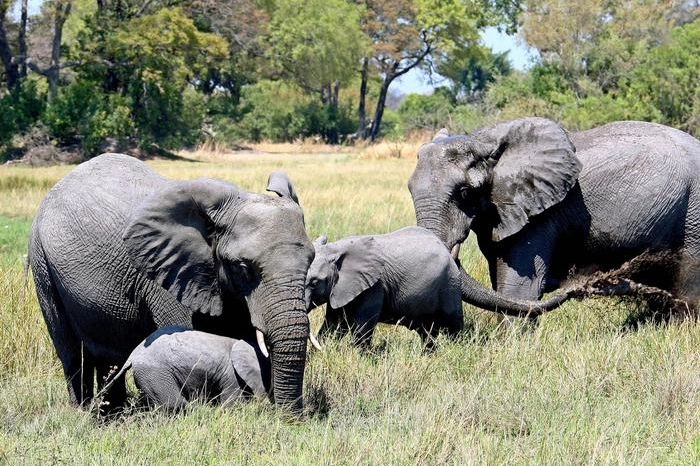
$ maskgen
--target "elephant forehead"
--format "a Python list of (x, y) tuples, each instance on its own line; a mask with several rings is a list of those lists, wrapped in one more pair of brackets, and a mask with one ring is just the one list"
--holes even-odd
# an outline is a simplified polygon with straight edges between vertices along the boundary
[(414, 195), (420, 192), (425, 193), (449, 191), (463, 179), (465, 171), (461, 164), (452, 163), (443, 158), (431, 157), (419, 160), (409, 182), (409, 188)]
[(298, 236), (300, 232), (305, 231), (302, 210), (293, 202), (274, 199), (261, 202), (249, 202), (236, 214), (235, 225), (238, 230), (251, 232), (258, 231), (271, 231), (275, 232), (277, 236), (288, 234), (292, 236)]
[(273, 251), (277, 255), (298, 255), (309, 262), (313, 257), (314, 248), (306, 233), (300, 207), (290, 201), (283, 201), (279, 203), (272, 202), (250, 203), (237, 212), (233, 221), (225, 226), (225, 232), (220, 239), (220, 247), (222, 252), (233, 257), (247, 257), (252, 258), (264, 255), (264, 251)]

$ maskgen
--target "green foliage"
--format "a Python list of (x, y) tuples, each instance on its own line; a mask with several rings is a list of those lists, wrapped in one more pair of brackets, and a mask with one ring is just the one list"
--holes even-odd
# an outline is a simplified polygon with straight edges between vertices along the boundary
[(417, 130), (434, 130), (443, 127), (449, 119), (453, 107), (448, 97), (444, 93), (436, 92), (431, 95), (410, 94), (402, 102), (398, 110), (404, 132), (409, 132)]
[(48, 106), (42, 119), (48, 128), (53, 138), (62, 144), (74, 144), (80, 142), (83, 153), (88, 156), (95, 155), (99, 150), (99, 145), (108, 138), (113, 138), (122, 143), (136, 132), (135, 124), (132, 118), (130, 100), (118, 94), (106, 94), (93, 84), (87, 81), (74, 83), (62, 89), (58, 96)]
[(270, 45), (267, 53), (274, 63), (280, 67), (288, 77), (306, 90), (320, 92), (323, 87), (336, 81), (346, 83), (355, 75), (360, 59), (365, 55), (368, 45), (368, 39), (360, 29), (360, 9), (355, 3), (342, 0), (310, 0), (302, 2), (291, 0), (278, 0), (271, 22)]
[(700, 81), (700, 19), (690, 23), (673, 29), (667, 42), (649, 51), (640, 64), (632, 73), (628, 95), (657, 111), (654, 120), (685, 130), (696, 136), (700, 136)]
[(245, 114), (239, 123), (239, 133), (241, 138), (256, 141), (264, 140), (275, 141), (291, 141), (297, 138), (322, 135), (328, 132), (332, 127), (342, 133), (354, 132), (355, 124), (351, 116), (352, 109), (344, 105), (340, 105), (337, 112), (331, 107), (323, 105), (316, 99), (300, 91), (297, 87), (281, 81), (261, 81), (256, 84), (244, 87), (241, 101)]
[(451, 60), (444, 63), (439, 70), (442, 75), (452, 80), (452, 92), (455, 100), (472, 102), (481, 100), (488, 87), (495, 82), (497, 77), (507, 75), (513, 71), (508, 60), (508, 52), (495, 53), (484, 47), (474, 47), (474, 53), (470, 54), (465, 60)]
[(199, 141), (206, 111), (206, 96), (194, 91), (191, 82), (195, 82), (217, 64), (226, 58), (228, 49), (225, 41), (216, 35), (198, 31), (191, 19), (186, 17), (179, 8), (161, 8), (154, 13), (122, 22), (97, 15), (86, 19), (86, 26), (79, 38), (75, 53), (83, 63), (77, 70), (76, 81), (64, 89), (48, 109), (46, 119), (53, 135), (62, 143), (80, 142), (85, 155), (93, 155), (100, 144), (107, 138), (114, 138), (121, 142), (131, 141), (144, 147), (155, 144), (168, 149), (194, 145)]
[[(24, 132), (39, 119), (45, 104), (44, 96), (38, 91), (35, 81), (29, 80), (25, 80), (18, 89), (13, 92), (8, 93), (0, 97), (0, 129), (0, 149), (8, 145), (13, 135)], [(0, 154), (0, 161), (4, 156)]]

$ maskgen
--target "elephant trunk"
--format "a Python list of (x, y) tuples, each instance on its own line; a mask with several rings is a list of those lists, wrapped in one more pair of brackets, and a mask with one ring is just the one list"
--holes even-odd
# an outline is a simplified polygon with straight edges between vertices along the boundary
[(279, 317), (283, 322), (278, 323), (270, 322), (272, 330), (267, 334), (270, 345), (270, 355), (272, 370), (272, 393), (275, 404), (289, 408), (294, 414), (301, 414), (303, 407), (303, 378), (306, 359), (307, 341), (309, 334), (309, 321), (301, 301), (298, 308)]
[(264, 323), (262, 327), (270, 355), (272, 384), (272, 397), (275, 404), (289, 408), (294, 414), (301, 414), (303, 407), (303, 378), (306, 359), (307, 341), (310, 331), (309, 322), (304, 301), (304, 279), (292, 279), (274, 283), (268, 283), (255, 293), (260, 300), (255, 299), (258, 308), (264, 310)]
[(557, 308), (566, 301), (575, 296), (570, 292), (560, 293), (545, 301), (532, 301), (512, 299), (484, 286), (473, 278), (460, 266), (461, 297), (463, 301), (481, 308), (510, 316), (523, 317), (532, 317)]

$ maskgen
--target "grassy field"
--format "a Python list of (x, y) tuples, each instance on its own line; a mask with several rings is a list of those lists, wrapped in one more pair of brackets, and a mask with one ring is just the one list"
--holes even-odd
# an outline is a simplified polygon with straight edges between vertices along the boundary
[[(133, 410), (115, 422), (101, 423), (94, 416), (69, 405), (60, 368), (48, 338), (31, 283), (25, 287), (23, 268), (27, 235), (35, 209), (45, 193), (70, 167), (35, 168), (2, 166), (0, 170), (0, 424), (0, 464), (184, 465), (189, 464), (311, 465), (628, 464), (700, 464), (700, 325), (687, 319), (663, 326), (644, 324), (634, 331), (626, 330), (625, 321), (639, 311), (636, 304), (604, 299), (570, 303), (540, 319), (539, 325), (505, 325), (494, 315), (465, 306), (466, 330), (458, 341), (441, 340), (436, 354), (422, 355), (417, 334), (385, 325), (374, 336), (372, 354), (362, 354), (350, 347), (347, 340), (327, 342), (325, 351), (309, 353), (304, 397), (309, 414), (304, 421), (289, 420), (264, 400), (226, 410), (194, 404), (179, 416)], [(352, 152), (300, 154), (248, 154), (199, 156), (197, 161), (154, 161), (149, 164), (166, 176), (184, 178), (210, 176), (231, 180), (246, 190), (263, 191), (270, 170), (281, 168), (289, 174), (300, 197), (311, 238), (325, 232), (331, 240), (352, 234), (387, 232), (415, 222), (406, 182), (415, 162), (407, 150), (400, 158), (362, 157)], [(463, 248), (463, 263), (479, 280), (486, 282), (486, 266), (475, 247)], [(312, 327), (319, 326), (321, 315), (319, 310), (312, 312)]]

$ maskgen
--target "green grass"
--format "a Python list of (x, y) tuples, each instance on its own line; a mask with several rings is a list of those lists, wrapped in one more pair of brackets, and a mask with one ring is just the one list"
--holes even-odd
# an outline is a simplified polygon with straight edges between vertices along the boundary
[[(571, 303), (541, 318), (539, 325), (507, 324), (491, 313), (464, 306), (468, 330), (456, 341), (442, 340), (436, 354), (423, 355), (416, 333), (384, 325), (374, 336), (372, 354), (360, 354), (344, 340), (326, 342), (325, 352), (309, 352), (304, 399), (310, 415), (302, 422), (290, 420), (263, 399), (227, 410), (195, 403), (179, 416), (135, 409), (116, 421), (106, 424), (68, 404), (64, 383), (31, 284), (24, 286), (23, 266), (27, 235), (35, 208), (49, 187), (69, 169), (65, 167), (42, 168), (0, 167), (0, 197), (17, 201), (1, 203), (0, 214), (0, 464), (98, 464), (102, 465), (201, 464), (299, 465), (574, 464), (700, 464), (700, 328), (694, 320), (680, 320), (661, 327), (643, 323), (637, 331), (624, 330), (627, 318), (639, 311), (634, 304), (605, 298)], [(207, 162), (150, 162), (160, 173), (179, 178), (214, 176), (229, 180), (248, 190), (263, 191), (270, 170), (281, 168), (289, 173), (303, 205), (310, 237), (326, 232), (331, 240), (352, 234), (387, 232), (415, 222), (406, 183), (414, 163), (412, 159), (365, 160), (351, 154), (275, 155), (222, 156)], [(486, 265), (473, 244), (463, 249), (463, 263), (479, 280), (486, 282)], [(312, 312), (312, 327), (320, 325), (320, 311)]]

